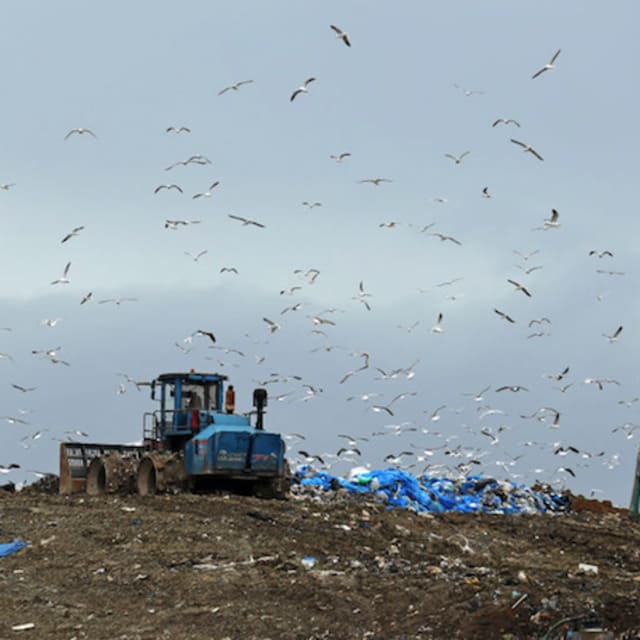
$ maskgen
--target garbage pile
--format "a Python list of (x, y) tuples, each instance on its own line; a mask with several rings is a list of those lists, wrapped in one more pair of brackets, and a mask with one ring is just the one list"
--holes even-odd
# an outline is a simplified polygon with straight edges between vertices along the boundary
[(419, 512), (442, 513), (452, 511), (466, 513), (478, 512), (496, 514), (529, 514), (570, 511), (571, 506), (570, 497), (556, 493), (548, 485), (535, 490), (522, 484), (474, 475), (457, 479), (424, 475), (416, 477), (405, 471), (395, 468), (383, 470), (368, 470), (350, 474), (348, 479), (332, 475), (324, 471), (317, 471), (307, 465), (298, 468), (292, 478), (292, 493), (300, 495), (310, 493), (317, 495), (331, 491), (343, 490), (352, 495), (365, 494), (376, 498), (392, 507), (399, 507)]

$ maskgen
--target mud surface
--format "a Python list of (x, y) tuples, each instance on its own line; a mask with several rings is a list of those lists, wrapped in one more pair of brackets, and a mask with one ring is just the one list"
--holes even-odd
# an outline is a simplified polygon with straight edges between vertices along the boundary
[[(0, 638), (112, 639), (207, 638), (239, 640), (314, 639), (542, 638), (550, 627), (564, 618), (594, 614), (594, 621), (618, 637), (640, 638), (640, 529), (625, 512), (595, 501), (573, 500), (578, 512), (570, 515), (501, 516), (450, 514), (434, 516), (390, 509), (366, 499), (330, 494), (323, 498), (293, 496), (284, 502), (229, 495), (67, 497), (25, 491), (14, 494), (0, 492), (0, 543), (23, 538), (30, 546), (0, 561)], [(564, 637), (572, 623), (558, 626), (550, 637)], [(19, 632), (11, 627), (30, 623), (36, 626)]]

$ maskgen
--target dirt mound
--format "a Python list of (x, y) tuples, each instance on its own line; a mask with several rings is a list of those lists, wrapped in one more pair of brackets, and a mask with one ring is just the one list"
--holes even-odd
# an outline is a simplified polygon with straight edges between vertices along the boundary
[(229, 495), (66, 497), (31, 490), (16, 493), (0, 492), (1, 543), (21, 538), (30, 544), (19, 553), (0, 559), (0, 638), (16, 637), (13, 626), (33, 623), (32, 637), (111, 639), (199, 638), (260, 639), (394, 639), (497, 638), (503, 640), (541, 638), (560, 620), (572, 618), (556, 628), (551, 637), (564, 638), (569, 629), (590, 624), (610, 630), (616, 638), (640, 638), (640, 528), (624, 510), (573, 495), (576, 513), (556, 515), (416, 514), (408, 510), (390, 509), (366, 497), (329, 492), (323, 496), (293, 496), (284, 502)]

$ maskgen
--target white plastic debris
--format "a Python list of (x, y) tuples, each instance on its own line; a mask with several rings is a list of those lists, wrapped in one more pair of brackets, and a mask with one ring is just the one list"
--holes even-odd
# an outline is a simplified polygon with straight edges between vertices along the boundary
[(584, 574), (591, 575), (598, 575), (598, 566), (590, 564), (584, 563), (579, 563), (578, 568), (579, 572)]
[(10, 628), (14, 631), (24, 631), (29, 630), (35, 628), (35, 624), (33, 623), (24, 623), (22, 624), (14, 625)]

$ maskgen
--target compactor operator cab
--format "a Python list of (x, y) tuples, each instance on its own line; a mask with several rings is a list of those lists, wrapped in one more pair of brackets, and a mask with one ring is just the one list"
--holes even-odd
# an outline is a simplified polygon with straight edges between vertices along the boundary
[(191, 434), (212, 421), (212, 412), (220, 411), (222, 405), (223, 383), (228, 377), (217, 374), (200, 374), (192, 372), (189, 373), (161, 374), (151, 385), (151, 397), (160, 401), (160, 409), (158, 413), (158, 423), (159, 429), (164, 436), (183, 436)]

